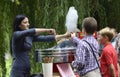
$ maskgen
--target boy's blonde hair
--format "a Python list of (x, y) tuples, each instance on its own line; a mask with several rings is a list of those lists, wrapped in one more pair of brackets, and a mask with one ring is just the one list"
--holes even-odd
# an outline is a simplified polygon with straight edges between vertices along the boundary
[(117, 32), (115, 28), (111, 28), (112, 33), (113, 31), (114, 37), (117, 35)]
[(103, 28), (103, 29), (99, 31), (99, 34), (103, 36), (103, 37), (106, 36), (110, 39), (108, 40), (111, 41), (113, 37), (113, 33), (109, 27), (107, 27)]

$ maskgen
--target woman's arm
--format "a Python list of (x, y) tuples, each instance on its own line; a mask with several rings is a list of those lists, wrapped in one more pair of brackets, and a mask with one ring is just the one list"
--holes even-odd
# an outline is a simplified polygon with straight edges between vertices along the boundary
[(43, 36), (45, 35), (40, 35), (38, 36), (34, 36), (33, 41), (34, 42), (51, 42), (56, 40), (54, 35), (49, 35)]
[(35, 35), (35, 29), (29, 29), (21, 31), (16, 31), (13, 33), (14, 37), (14, 38), (18, 40), (23, 38), (27, 36), (30, 36)]
[(72, 35), (69, 33), (64, 33), (66, 34), (56, 35), (55, 37), (56, 41), (58, 41), (65, 38), (68, 38)]
[(21, 31), (18, 31), (14, 32), (15, 38), (15, 39), (19, 39), (20, 37), (20, 39), (26, 37), (27, 36), (31, 36), (38, 35), (42, 33), (47, 32), (50, 34), (54, 34), (55, 36), (56, 33), (54, 29), (50, 29), (36, 28), (32, 28), (34, 29), (29, 29)]
[[(59, 35), (55, 35), (56, 34), (54, 30), (53, 30), (50, 32), (51, 28), (50, 30), (46, 30), (47, 31), (53, 34), (55, 34), (53, 35), (48, 35), (44, 36), (40, 35), (41, 36), (35, 36), (33, 41), (42, 41), (47, 42), (48, 41), (49, 42), (53, 41), (57, 40), (55, 41), (61, 40), (61, 39), (70, 37), (70, 33), (67, 33)], [(40, 30), (42, 31), (38, 31), (40, 32), (44, 32), (45, 30)]]
[(42, 33), (47, 32), (50, 34), (56, 35), (55, 29), (51, 29), (39, 28), (35, 28), (35, 32), (37, 36), (38, 35)]

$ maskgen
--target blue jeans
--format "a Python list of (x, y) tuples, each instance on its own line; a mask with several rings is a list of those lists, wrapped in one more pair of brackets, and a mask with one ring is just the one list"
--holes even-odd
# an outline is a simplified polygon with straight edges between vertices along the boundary
[(22, 72), (24, 71), (16, 70), (12, 69), (10, 75), (10, 77), (30, 77), (30, 73)]

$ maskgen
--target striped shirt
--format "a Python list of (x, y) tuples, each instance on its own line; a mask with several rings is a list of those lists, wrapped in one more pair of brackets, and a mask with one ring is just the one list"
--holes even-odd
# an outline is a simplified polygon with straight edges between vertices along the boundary
[(89, 35), (85, 37), (81, 40), (79, 38), (75, 37), (73, 37), (73, 42), (77, 44), (76, 55), (76, 59), (72, 62), (73, 66), (73, 67), (78, 69), (78, 74), (82, 76), (83, 75), (93, 70), (98, 68), (98, 66), (94, 56), (93, 55), (92, 50), (88, 44), (84, 41), (82, 40), (85, 40), (89, 42), (91, 44), (95, 54), (97, 58), (99, 57), (98, 53), (99, 47), (99, 45), (97, 41), (92, 35)]

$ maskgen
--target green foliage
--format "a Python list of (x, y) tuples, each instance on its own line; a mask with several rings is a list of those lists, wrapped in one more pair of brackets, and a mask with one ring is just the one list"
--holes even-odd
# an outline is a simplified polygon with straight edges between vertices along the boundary
[(0, 69), (1, 73), (0, 71), (0, 77), (6, 77), (6, 65), (5, 58), (4, 55), (5, 57), (5, 52), (9, 51), (9, 34), (10, 30), (9, 32), (10, 27), (10, 23), (11, 21), (9, 17), (10, 17), (9, 13), (10, 15), (9, 11), (10, 13), (9, 5), (6, 4), (9, 4), (9, 0), (8, 2), (5, 0), (4, 0), (0, 2), (0, 6), (3, 8), (0, 8), (0, 12), (1, 10), (0, 14), (1, 18), (0, 19), (0, 45), (1, 43), (0, 48)]
[(120, 14), (120, 7), (119, 9), (120, 5), (120, 0), (101, 0), (101, 2), (100, 2), (105, 9), (107, 21), (108, 24), (106, 25), (110, 27), (116, 28), (119, 33), (120, 29), (120, 25), (119, 27), (120, 23), (119, 20), (120, 22), (120, 16), (119, 18)]

